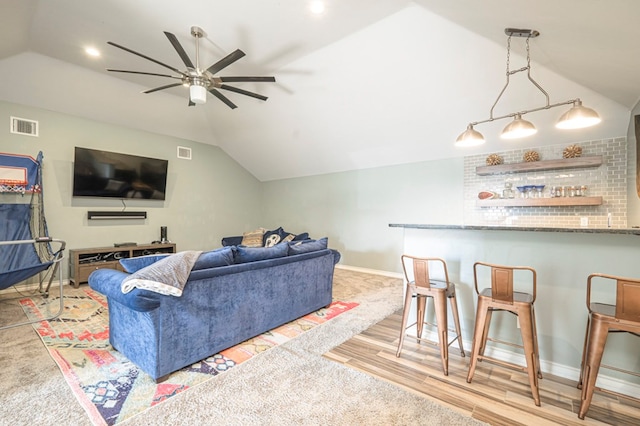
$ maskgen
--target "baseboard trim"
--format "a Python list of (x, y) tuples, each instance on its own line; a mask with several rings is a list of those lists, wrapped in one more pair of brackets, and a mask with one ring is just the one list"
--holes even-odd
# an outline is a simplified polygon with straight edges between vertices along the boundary
[[(640, 385), (635, 384), (624, 380), (605, 375), (601, 369), (598, 375), (597, 386), (612, 391), (627, 395), (640, 395)], [(574, 381), (577, 383), (579, 379), (580, 370), (577, 368), (540, 359), (542, 373), (548, 373), (560, 377)], [(487, 348), (487, 355), (503, 361), (514, 363), (525, 366), (524, 355), (512, 352), (499, 348)], [(472, 348), (472, 342), (464, 340), (465, 348)]]
[(399, 273), (387, 271), (373, 269), (358, 267), (346, 265), (337, 264), (335, 267), (339, 269), (350, 270), (350, 271), (366, 273), (394, 278), (398, 278), (402, 279), (403, 277), (402, 273)]

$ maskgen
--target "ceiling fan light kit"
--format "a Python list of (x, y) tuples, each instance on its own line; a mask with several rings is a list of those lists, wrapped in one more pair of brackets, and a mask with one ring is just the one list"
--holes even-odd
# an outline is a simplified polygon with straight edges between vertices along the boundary
[(180, 82), (165, 85), (142, 92), (146, 94), (182, 85), (189, 88), (189, 106), (205, 104), (207, 100), (207, 91), (213, 95), (232, 109), (237, 107), (231, 100), (221, 93), (218, 89), (226, 90), (265, 101), (268, 97), (225, 84), (227, 82), (275, 82), (275, 77), (259, 77), (242, 76), (228, 77), (216, 76), (214, 75), (246, 55), (238, 48), (206, 69), (200, 69), (199, 39), (207, 35), (200, 27), (192, 26), (190, 33), (195, 39), (196, 61), (195, 66), (175, 35), (165, 31), (164, 33), (180, 57), (186, 68), (185, 72), (140, 53), (110, 41), (106, 43), (148, 60), (169, 69), (178, 75), (173, 75), (148, 72), (113, 69), (107, 69), (107, 71), (114, 72), (156, 76), (180, 80)]
[[(600, 123), (601, 119), (595, 110), (583, 106), (579, 98), (553, 104), (550, 104), (548, 93), (531, 77), (530, 51), (529, 40), (540, 35), (539, 31), (528, 29), (505, 28), (505, 33), (508, 37), (507, 41), (506, 82), (490, 110), (489, 118), (487, 119), (470, 123), (467, 128), (456, 140), (456, 145), (465, 147), (479, 145), (485, 142), (484, 136), (474, 128), (475, 125), (513, 117), (513, 121), (504, 128), (501, 134), (501, 138), (508, 139), (522, 138), (537, 133), (535, 126), (529, 121), (522, 118), (523, 115), (560, 106), (572, 104), (571, 108), (561, 116), (556, 124), (556, 128), (563, 129), (578, 129), (592, 126)], [(494, 117), (494, 109), (509, 85), (511, 75), (526, 71), (528, 80), (545, 96), (547, 102), (544, 106)], [(526, 66), (516, 70), (510, 70), (511, 37), (522, 37), (526, 38)]]

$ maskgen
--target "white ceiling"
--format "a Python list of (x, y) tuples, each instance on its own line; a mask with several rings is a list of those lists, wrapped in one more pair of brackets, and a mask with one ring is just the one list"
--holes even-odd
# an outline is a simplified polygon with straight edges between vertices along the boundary
[[(533, 0), (453, 0), (325, 0), (326, 10), (321, 16), (310, 13), (306, 0), (134, 0), (2, 0), (0, 8), (0, 99), (219, 146), (262, 181), (514, 149), (627, 135), (630, 113), (640, 98), (640, 2), (635, 0)], [(505, 83), (506, 27), (537, 29), (542, 35), (531, 41), (532, 75), (549, 94), (551, 103), (577, 98), (600, 113), (604, 122), (595, 128), (565, 132), (554, 129), (552, 124), (565, 109), (557, 108), (526, 116), (540, 129), (537, 135), (525, 140), (505, 142), (497, 137), (506, 120), (477, 126), (487, 139), (486, 145), (471, 149), (454, 148), (453, 141), (469, 122), (488, 118), (490, 108)], [(221, 71), (219, 75), (274, 75), (278, 83), (233, 83), (237, 87), (269, 96), (266, 102), (224, 91), (239, 108), (232, 110), (211, 95), (205, 105), (187, 108), (187, 90), (181, 87), (144, 95), (139, 92), (173, 82), (167, 78), (108, 73), (106, 68), (165, 73), (168, 69), (106, 44), (109, 40), (181, 69), (185, 67), (162, 31), (173, 32), (195, 62), (195, 44), (189, 33), (192, 25), (201, 26), (208, 35), (201, 43), (200, 59), (206, 67), (239, 47), (248, 55)], [(535, 87), (517, 74), (496, 107), (494, 116), (545, 105), (545, 98)], [(512, 39), (511, 69), (524, 66), (523, 39)], [(83, 53), (87, 45), (100, 49), (103, 56), (94, 60)]]

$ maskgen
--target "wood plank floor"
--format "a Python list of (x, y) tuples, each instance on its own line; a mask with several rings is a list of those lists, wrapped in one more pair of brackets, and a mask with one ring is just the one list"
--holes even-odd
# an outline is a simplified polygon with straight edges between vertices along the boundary
[(575, 382), (543, 373), (544, 378), (540, 382), (541, 407), (535, 406), (531, 394), (526, 373), (484, 362), (479, 363), (471, 385), (467, 383), (468, 357), (461, 357), (456, 343), (449, 348), (449, 376), (443, 376), (438, 348), (427, 344), (417, 344), (415, 339), (405, 338), (401, 358), (395, 357), (401, 320), (401, 310), (325, 354), (326, 358), (366, 373), (436, 401), (476, 419), (495, 425), (640, 425), (640, 404), (629, 400), (599, 393), (595, 394), (589, 411), (584, 421), (577, 417), (580, 400), (580, 393)]

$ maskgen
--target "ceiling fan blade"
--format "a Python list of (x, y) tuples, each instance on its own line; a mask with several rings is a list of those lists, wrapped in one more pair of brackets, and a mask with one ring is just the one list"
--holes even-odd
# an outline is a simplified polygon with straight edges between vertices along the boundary
[(179, 42), (174, 34), (165, 31), (164, 33), (169, 40), (180, 57), (185, 65), (189, 68), (193, 69), (195, 68), (192, 62)]
[(208, 91), (215, 96), (220, 100), (223, 102), (232, 109), (234, 109), (238, 107), (225, 96), (217, 90), (212, 88)]
[(222, 84), (219, 88), (231, 91), (248, 96), (256, 98), (262, 100), (266, 101), (268, 98), (265, 96), (255, 93), (251, 92), (224, 84)]
[(141, 57), (171, 70), (185, 77), (189, 77), (185, 73), (171, 66), (149, 57), (145, 55), (115, 43), (110, 41), (106, 42), (113, 46), (121, 49)]
[(147, 94), (162, 90), (182, 85), (182, 83), (172, 83), (174, 84), (170, 84), (151, 89), (141, 92)]
[(181, 77), (177, 77), (166, 74), (152, 73), (148, 72), (144, 72), (125, 70), (111, 69), (107, 69), (107, 71), (114, 72), (126, 73), (135, 74), (148, 75), (164, 77), (172, 78), (177, 79), (182, 79)]
[(247, 77), (237, 76), (239, 77), (218, 77), (221, 82), (276, 82), (275, 77), (265, 77), (261, 76)]
[(230, 65), (239, 59), (246, 55), (245, 53), (239, 49), (237, 49), (208, 68), (207, 71), (214, 74)]

